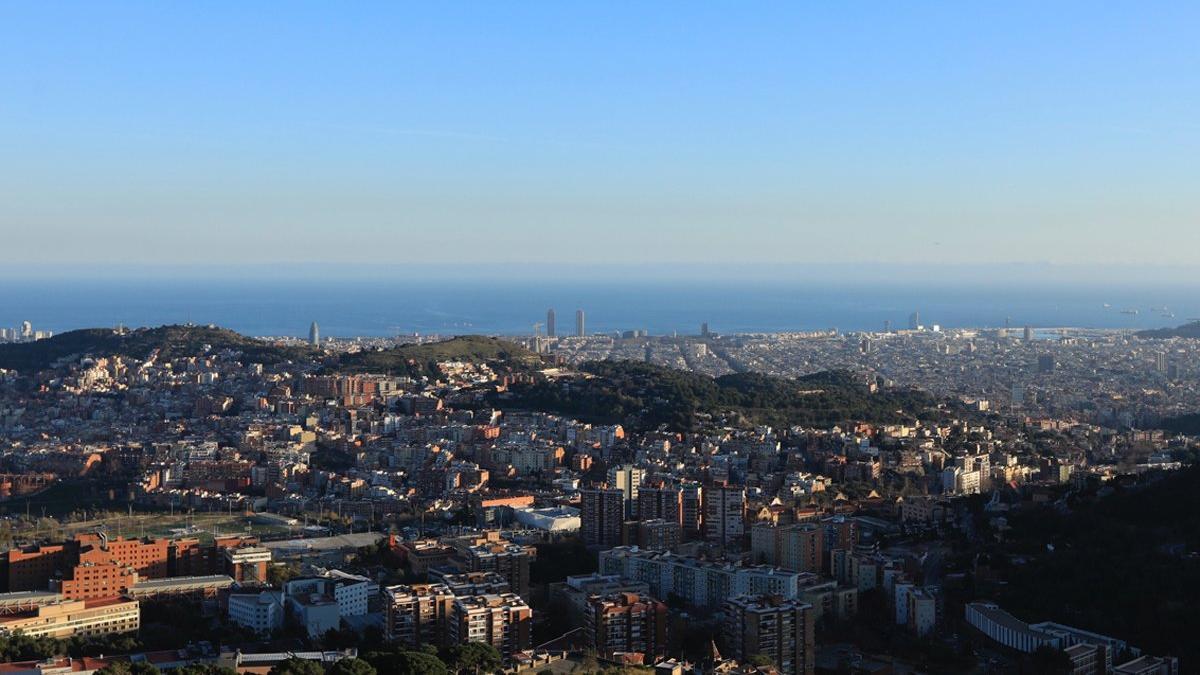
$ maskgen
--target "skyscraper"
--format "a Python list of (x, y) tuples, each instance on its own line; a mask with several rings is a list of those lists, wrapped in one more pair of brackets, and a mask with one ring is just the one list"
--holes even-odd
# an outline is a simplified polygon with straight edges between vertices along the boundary
[(682, 490), (676, 485), (655, 484), (640, 486), (638, 494), (638, 515), (641, 520), (660, 519), (682, 526)]
[(636, 517), (638, 511), (637, 504), (640, 486), (645, 476), (645, 470), (632, 465), (610, 467), (607, 476), (609, 485), (621, 490), (624, 496), (624, 512), (627, 517)]
[(314, 346), (320, 346), (320, 338), (319, 327), (316, 321), (313, 321), (310, 326), (309, 337), (310, 344)]
[(738, 486), (714, 486), (705, 490), (703, 504), (705, 537), (708, 541), (724, 545), (736, 545), (740, 542), (745, 531), (746, 495), (745, 488)]
[(622, 528), (624, 520), (624, 494), (621, 489), (605, 487), (588, 488), (581, 490), (581, 533), (583, 541), (586, 545), (607, 548), (620, 545)]
[(556, 337), (556, 316), (554, 308), (550, 308), (547, 312), (546, 327), (546, 333), (547, 337)]
[(685, 483), (681, 490), (680, 500), (682, 531), (683, 539), (689, 541), (700, 539), (703, 535), (703, 519), (704, 515), (703, 504), (704, 491), (701, 485), (697, 483)]
[(710, 332), (709, 325), (706, 321), (701, 324), (701, 336), (706, 337), (710, 337)]
[(1024, 341), (1028, 343), (1033, 341), (1033, 328), (1029, 325), (1024, 326)]
[(585, 326), (585, 314), (583, 309), (578, 309), (576, 313), (576, 333), (578, 337), (583, 337), (586, 335)]
[(918, 330), (921, 325), (920, 320), (920, 316), (919, 311), (914, 311), (909, 318), (909, 330)]

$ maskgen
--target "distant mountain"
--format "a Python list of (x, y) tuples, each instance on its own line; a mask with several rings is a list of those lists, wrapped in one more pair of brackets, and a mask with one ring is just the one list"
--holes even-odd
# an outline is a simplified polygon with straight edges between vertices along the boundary
[(1200, 319), (1174, 328), (1165, 328), (1139, 331), (1135, 335), (1141, 338), (1158, 339), (1181, 338), (1200, 338)]
[(284, 346), (248, 337), (227, 329), (208, 326), (169, 325), (153, 328), (141, 328), (124, 332), (95, 328), (70, 331), (34, 342), (0, 345), (0, 367), (27, 373), (48, 369), (56, 365), (88, 356), (97, 357), (119, 355), (144, 359), (157, 349), (163, 359), (202, 355), (208, 351), (234, 350), (240, 352), (245, 362), (272, 364), (290, 360), (312, 358), (319, 353), (309, 346)]
[(541, 410), (603, 424), (621, 424), (635, 430), (651, 430), (662, 424), (675, 431), (691, 431), (703, 425), (705, 417), (732, 423), (767, 424), (777, 426), (810, 425), (826, 426), (854, 421), (897, 422), (910, 420), (934, 407), (934, 398), (918, 391), (885, 391), (872, 393), (862, 379), (845, 371), (822, 372), (794, 379), (754, 373), (737, 373), (714, 378), (701, 374), (632, 361), (599, 361), (582, 364), (582, 376), (532, 384), (514, 385), (509, 394), (495, 397), (497, 406)]
[(489, 363), (511, 369), (521, 369), (538, 365), (540, 361), (536, 354), (515, 343), (492, 337), (469, 335), (433, 343), (402, 345), (391, 349), (369, 350), (343, 354), (327, 368), (332, 371), (350, 373), (375, 373), (416, 377), (437, 375), (436, 362), (461, 361), (476, 363)]

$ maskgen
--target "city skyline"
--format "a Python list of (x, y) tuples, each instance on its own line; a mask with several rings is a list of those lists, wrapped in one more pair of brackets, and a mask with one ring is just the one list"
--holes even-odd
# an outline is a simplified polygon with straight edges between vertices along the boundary
[(656, 675), (872, 673), (1040, 673), (1170, 675), (1200, 670), (1192, 597), (1200, 578), (1200, 195), (1194, 186), (1200, 138), (1200, 4), (1192, 3), (696, 3), (261, 3), (104, 0), (88, 3), (9, 2), (0, 13), (0, 650), (0, 672), (113, 675), (356, 675), (652, 672)]
[(595, 5), (400, 7), (367, 4), (359, 13), (297, 3), (284, 15), (256, 6), (114, 3), (70, 7), (36, 4), (7, 7), (0, 58), (0, 143), (8, 160), (0, 170), (4, 264), (186, 264), (419, 263), (441, 250), (461, 264), (753, 264), (829, 261), (888, 264), (1004, 263), (1184, 265), (1195, 271), (1194, 251), (1200, 244), (1192, 163), (1200, 138), (1196, 123), (1198, 55), (1190, 46), (1198, 9), (1189, 3), (1097, 7), (1081, 3), (1009, 3), (1003, 9), (965, 6), (869, 7), (769, 4), (749, 13), (674, 4), (619, 8)]

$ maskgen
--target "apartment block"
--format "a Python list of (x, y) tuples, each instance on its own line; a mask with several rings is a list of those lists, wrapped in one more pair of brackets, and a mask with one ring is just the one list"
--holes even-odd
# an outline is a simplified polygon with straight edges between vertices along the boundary
[(626, 592), (588, 598), (584, 625), (587, 644), (599, 654), (606, 657), (619, 653), (640, 653), (646, 655), (647, 660), (664, 655), (667, 647), (667, 627), (668, 611), (665, 604), (650, 597)]
[(622, 537), (622, 526), (624, 522), (624, 494), (620, 489), (614, 488), (599, 487), (581, 490), (581, 533), (584, 544), (589, 546), (610, 547), (620, 545)]
[(140, 626), (140, 607), (138, 601), (113, 598), (102, 600), (67, 600), (38, 607), (30, 611), (0, 617), (0, 634), (10, 635), (19, 632), (29, 637), (49, 637), (59, 639), (73, 637), (89, 637), (136, 632)]
[(744, 662), (757, 655), (766, 656), (785, 675), (812, 675), (815, 668), (814, 623), (812, 607), (806, 603), (772, 596), (738, 596), (725, 602), (725, 617), (724, 636), (727, 655)]
[(747, 504), (745, 489), (741, 487), (729, 486), (715, 486), (704, 490), (704, 529), (705, 537), (708, 541), (734, 547), (739, 546), (745, 532), (745, 521)]
[(447, 634), (451, 643), (482, 642), (493, 645), (501, 654), (509, 655), (529, 648), (532, 617), (532, 611), (518, 595), (511, 593), (504, 594), (472, 596), (455, 599), (451, 608)]
[(444, 645), (448, 632), (448, 623), (455, 598), (449, 587), (443, 584), (393, 585), (384, 589), (386, 626), (385, 633), (388, 640), (411, 646), (423, 644)]

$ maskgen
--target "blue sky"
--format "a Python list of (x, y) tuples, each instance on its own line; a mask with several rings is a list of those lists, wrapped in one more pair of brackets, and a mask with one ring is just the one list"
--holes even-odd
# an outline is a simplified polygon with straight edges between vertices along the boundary
[(643, 265), (837, 263), (1009, 263), (1195, 265), (1200, 244), (1200, 54), (1195, 45), (1199, 3), (560, 3), (93, 3), (9, 2), (0, 7), (0, 257), (5, 264), (230, 264), (474, 262)]

